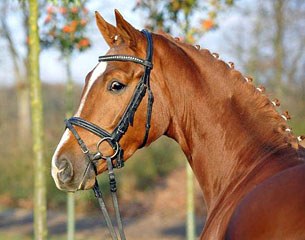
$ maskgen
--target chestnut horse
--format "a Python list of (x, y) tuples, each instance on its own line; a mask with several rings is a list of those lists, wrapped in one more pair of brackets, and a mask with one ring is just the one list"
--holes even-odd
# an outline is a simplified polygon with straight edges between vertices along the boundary
[[(207, 220), (200, 239), (216, 240), (221, 239), (305, 239), (305, 151), (287, 125), (287, 115), (280, 115), (276, 109), (277, 102), (272, 101), (263, 93), (263, 89), (254, 87), (250, 78), (245, 77), (232, 66), (218, 59), (217, 55), (182, 42), (164, 34), (152, 34), (153, 44), (153, 68), (151, 72), (151, 89), (154, 94), (154, 100), (151, 118), (151, 126), (146, 145), (150, 144), (162, 135), (172, 138), (179, 143), (190, 164), (203, 192), (207, 210)], [(87, 75), (79, 106), (75, 116), (100, 126), (108, 132), (112, 132), (123, 114), (144, 71), (142, 66), (133, 62), (111, 61), (100, 63)], [(52, 175), (59, 189), (69, 191), (93, 188), (95, 181), (95, 176), (105, 171), (107, 166), (105, 161), (99, 161), (96, 165), (96, 170), (87, 167), (84, 155), (71, 131), (67, 128), (54, 154), (52, 161)], [(132, 26), (115, 10), (117, 27), (109, 24), (96, 12), (96, 19), (98, 28), (110, 48), (106, 55), (127, 55), (145, 59), (146, 53), (147, 41), (143, 33)], [(124, 152), (125, 161), (141, 146), (145, 135), (148, 95), (146, 94), (135, 112), (133, 124), (119, 142)], [(99, 137), (76, 125), (76, 130), (91, 151), (95, 151)], [(103, 143), (100, 150), (104, 154), (112, 155), (112, 148)]]

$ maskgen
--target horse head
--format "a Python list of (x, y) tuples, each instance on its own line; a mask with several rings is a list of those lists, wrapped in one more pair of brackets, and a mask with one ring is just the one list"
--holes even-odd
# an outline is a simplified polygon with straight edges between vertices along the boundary
[[(99, 29), (110, 49), (92, 71), (87, 74), (79, 106), (73, 118), (67, 123), (67, 127), (52, 158), (52, 175), (58, 188), (69, 191), (75, 191), (79, 189), (89, 189), (93, 187), (96, 175), (101, 173), (107, 169), (106, 161), (96, 161), (94, 165), (88, 163), (84, 154), (87, 150), (81, 149), (75, 134), (81, 139), (90, 153), (98, 152), (102, 156), (113, 156), (117, 157), (118, 151), (123, 152), (125, 161), (138, 149), (144, 145), (148, 144), (160, 136), (165, 132), (169, 122), (169, 116), (162, 102), (162, 98), (158, 97), (154, 103), (153, 111), (151, 112), (152, 98), (148, 104), (152, 90), (157, 96), (160, 88), (155, 82), (157, 75), (154, 71), (150, 72), (152, 65), (144, 60), (143, 62), (136, 62), (147, 58), (148, 43), (144, 33), (137, 30), (124, 19), (119, 12), (115, 10), (116, 22), (116, 27), (106, 22), (96, 11), (96, 22)], [(105, 134), (101, 137), (81, 127), (80, 121), (88, 123), (94, 126), (99, 126)], [(118, 127), (124, 121), (128, 121), (123, 128), (129, 128), (118, 137), (114, 135), (115, 131), (120, 132)], [(128, 107), (134, 108), (134, 112), (123, 121), (122, 119)], [(145, 88), (140, 95), (141, 100), (134, 100), (135, 96), (141, 87)], [(147, 75), (151, 75), (151, 84), (146, 82)], [(154, 124), (156, 118), (158, 118), (158, 124)], [(147, 122), (148, 114), (151, 119)], [(152, 125), (148, 127), (152, 118)], [(151, 91), (148, 95), (146, 90)], [(133, 104), (138, 106), (129, 107)], [(135, 104), (130, 101), (137, 101)], [(128, 59), (124, 61), (126, 55)], [(114, 142), (112, 138), (117, 138)], [(142, 85), (138, 82), (144, 82)]]

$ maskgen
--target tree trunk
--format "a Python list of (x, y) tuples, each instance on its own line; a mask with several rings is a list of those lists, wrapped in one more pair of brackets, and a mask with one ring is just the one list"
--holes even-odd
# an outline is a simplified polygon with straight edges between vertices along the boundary
[(30, 104), (30, 100), (28, 84), (26, 79), (21, 79), (16, 82), (17, 88), (17, 97), (18, 127), (18, 133), (19, 145), (21, 148), (28, 147), (24, 144), (27, 143), (30, 136), (31, 129)]
[(46, 210), (46, 178), (45, 180), (46, 173), (46, 169), (44, 161), (43, 142), (43, 114), (41, 90), (41, 84), (39, 76), (39, 62), (40, 46), (38, 26), (37, 24), (38, 18), (38, 0), (29, 0), (29, 70), (29, 74), (31, 97), (32, 123), (33, 148), (34, 156), (34, 239), (39, 240), (47, 239)]
[(274, 50), (275, 56), (274, 60), (275, 64), (274, 86), (278, 97), (282, 97), (283, 93), (283, 87), (284, 57), (284, 48), (283, 44), (284, 38), (284, 21), (285, 23), (284, 14), (284, 4), (285, 6), (284, 0), (276, 0), (278, 1), (274, 1), (273, 8), (274, 6), (275, 27), (276, 30), (274, 38)]
[[(1, 22), (1, 29), (4, 37), (8, 45), (8, 50), (12, 59), (13, 66), (14, 70), (16, 84), (17, 104), (18, 131), (18, 138), (19, 142), (18, 146), (25, 147), (25, 143), (27, 143), (30, 136), (31, 127), (30, 106), (30, 102), (28, 81), (28, 75), (23, 73), (22, 68), (23, 67), (19, 65), (24, 62), (20, 59), (20, 54), (18, 53), (14, 42), (12, 37), (11, 32), (7, 23), (7, 11), (8, 2), (4, 2), (2, 6), (1, 11), (2, 16), (0, 20)], [(26, 16), (24, 19), (27, 20)], [(25, 65), (25, 70), (27, 67)]]
[[(66, 100), (66, 118), (70, 118), (72, 116), (73, 106), (73, 87), (74, 89), (71, 71), (71, 60), (70, 56), (66, 56), (66, 60), (65, 58), (66, 64), (67, 77), (66, 90), (65, 98)], [(73, 240), (75, 237), (75, 194), (73, 193), (67, 193), (67, 240)]]
[(186, 176), (187, 186), (186, 184), (187, 192), (186, 206), (187, 210), (186, 215), (187, 215), (186, 220), (186, 239), (189, 240), (195, 240), (196, 238), (196, 230), (195, 225), (196, 227), (195, 220), (195, 214), (194, 187), (194, 174), (188, 162), (186, 162)]

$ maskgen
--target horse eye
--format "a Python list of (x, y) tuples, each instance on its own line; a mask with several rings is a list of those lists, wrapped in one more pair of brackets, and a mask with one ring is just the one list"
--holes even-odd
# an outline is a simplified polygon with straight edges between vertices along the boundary
[(118, 92), (124, 89), (125, 87), (125, 85), (117, 81), (113, 81), (110, 86), (109, 90), (114, 92)]

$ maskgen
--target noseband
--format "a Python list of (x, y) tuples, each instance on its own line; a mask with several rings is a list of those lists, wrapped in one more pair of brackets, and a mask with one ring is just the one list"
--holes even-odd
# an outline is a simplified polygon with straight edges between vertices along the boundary
[[(97, 161), (102, 160), (106, 160), (108, 171), (110, 188), (118, 226), (119, 232), (121, 239), (126, 239), (120, 215), (116, 192), (116, 182), (113, 168), (122, 168), (124, 165), (124, 153), (119, 143), (120, 140), (127, 131), (129, 126), (133, 126), (134, 116), (136, 111), (147, 91), (148, 93), (147, 113), (146, 116), (145, 133), (141, 147), (145, 146), (148, 138), (150, 128), (152, 107), (153, 103), (153, 95), (150, 86), (150, 73), (153, 66), (152, 62), (153, 48), (153, 43), (151, 34), (145, 29), (141, 31), (145, 36), (147, 41), (146, 60), (134, 56), (124, 55), (107, 55), (99, 57), (99, 62), (104, 61), (106, 62), (113, 61), (132, 62), (144, 66), (144, 72), (135, 89), (133, 95), (120, 120), (111, 134), (109, 132), (98, 126), (79, 117), (72, 117), (69, 119), (65, 120), (66, 127), (72, 132), (86, 158), (87, 164), (79, 188), (80, 190), (91, 165), (93, 168), (97, 176)], [(91, 152), (79, 135), (74, 126), (77, 126), (83, 128), (101, 138), (100, 139), (97, 144), (97, 152), (93, 153)], [(100, 206), (105, 218), (108, 228), (113, 239), (117, 239), (117, 236), (111, 221), (99, 188), (97, 180), (96, 179), (94, 188), (93, 188), (95, 195), (98, 199)], [(108, 156), (104, 155), (100, 152), (99, 147), (103, 142), (107, 142), (113, 150), (113, 154)]]

